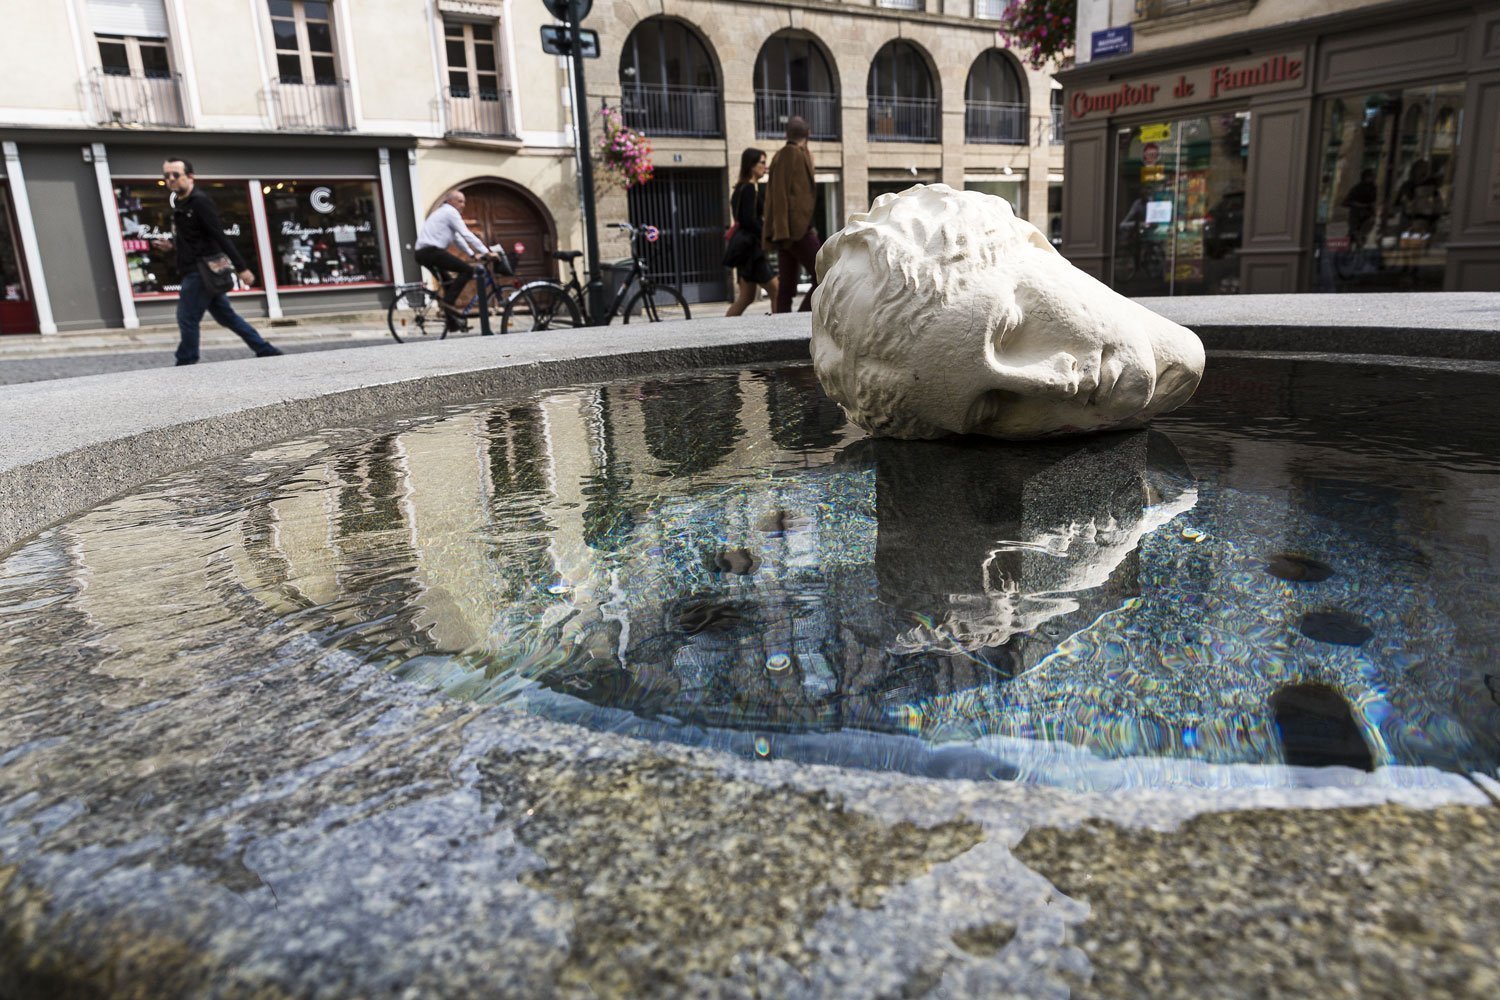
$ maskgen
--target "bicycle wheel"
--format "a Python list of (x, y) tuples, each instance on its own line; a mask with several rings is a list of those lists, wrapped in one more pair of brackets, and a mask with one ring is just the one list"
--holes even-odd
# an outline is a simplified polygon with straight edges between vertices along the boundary
[(579, 308), (563, 286), (549, 282), (533, 282), (522, 287), (509, 297), (506, 303), (499, 331), (502, 334), (573, 328), (582, 325)]
[(388, 310), (388, 328), (393, 338), (399, 343), (418, 338), (443, 339), (447, 332), (437, 295), (422, 287), (412, 287), (403, 290), (395, 296)]
[(656, 322), (686, 320), (690, 319), (690, 309), (681, 292), (673, 286), (658, 284), (641, 287), (627, 303), (623, 316), (623, 322), (628, 324), (634, 319)]

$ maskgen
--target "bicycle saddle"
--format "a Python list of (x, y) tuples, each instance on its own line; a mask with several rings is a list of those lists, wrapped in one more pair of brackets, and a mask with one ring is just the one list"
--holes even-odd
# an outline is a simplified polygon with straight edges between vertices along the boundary
[(570, 250), (566, 251), (554, 251), (550, 254), (552, 258), (559, 261), (570, 261), (575, 260), (583, 256), (583, 252), (578, 250)]

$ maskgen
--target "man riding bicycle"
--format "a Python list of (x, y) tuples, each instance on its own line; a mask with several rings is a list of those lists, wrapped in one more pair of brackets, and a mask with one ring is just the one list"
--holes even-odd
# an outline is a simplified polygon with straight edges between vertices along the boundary
[[(501, 273), (508, 275), (515, 273), (504, 253), (492, 253), (486, 245), (467, 228), (461, 213), (467, 199), (462, 192), (454, 190), (448, 193), (443, 202), (422, 224), (415, 246), (415, 260), (435, 275), (444, 289), (443, 302), (446, 331), (451, 332), (464, 328), (455, 303), (469, 277), (482, 266), (463, 260), (448, 250), (455, 242), (479, 259), (494, 258)], [(485, 283), (481, 281), (478, 286), (481, 333), (489, 335), (488, 312), (484, 301)]]

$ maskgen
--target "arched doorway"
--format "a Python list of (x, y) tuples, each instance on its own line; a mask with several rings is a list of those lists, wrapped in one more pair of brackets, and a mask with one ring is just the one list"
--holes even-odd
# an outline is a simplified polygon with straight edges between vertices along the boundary
[(622, 48), (620, 70), (622, 115), (628, 125), (654, 136), (719, 137), (723, 136), (719, 67), (705, 41), (688, 24), (659, 15), (642, 21), (631, 31)]
[[(518, 279), (557, 278), (558, 269), (549, 252), (558, 248), (555, 222), (545, 206), (528, 190), (510, 182), (487, 178), (466, 182), (457, 188), (466, 196), (464, 217), (471, 230), (488, 245), (502, 244), (516, 262)], [(513, 248), (519, 241), (526, 250), (517, 257)]]
[(980, 55), (971, 67), (966, 83), (966, 106), (965, 137), (967, 142), (984, 143), (1026, 144), (1028, 140), (1028, 124), (1029, 116), (1025, 88), (1020, 74), (1012, 59), (1000, 50), (991, 48)]
[(940, 108), (938, 84), (926, 54), (912, 42), (897, 39), (886, 43), (872, 61), (867, 84), (869, 116), (868, 137), (870, 141), (934, 143), (940, 141)]

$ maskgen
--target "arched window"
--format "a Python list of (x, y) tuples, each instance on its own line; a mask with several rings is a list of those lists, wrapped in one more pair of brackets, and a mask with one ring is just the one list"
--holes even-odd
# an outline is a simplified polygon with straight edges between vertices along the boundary
[(808, 120), (813, 140), (837, 140), (840, 136), (839, 124), (840, 110), (836, 72), (822, 45), (813, 37), (804, 33), (784, 31), (772, 36), (762, 47), (755, 64), (756, 130), (759, 137), (779, 137), (784, 135), (787, 120), (794, 114)]
[(966, 83), (965, 139), (972, 143), (1027, 144), (1028, 112), (1024, 84), (1012, 60), (1000, 50), (992, 48), (982, 53), (972, 65)]
[(893, 40), (881, 48), (872, 63), (867, 86), (869, 105), (868, 136), (871, 141), (913, 142), (930, 143), (939, 141), (940, 110), (937, 84), (924, 53), (913, 43), (903, 40)]
[(718, 137), (723, 134), (720, 110), (720, 86), (717, 67), (703, 39), (686, 24), (664, 17), (651, 17), (634, 27), (623, 46), (620, 68), (622, 114), (629, 125), (650, 135)]

